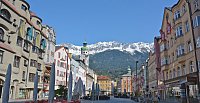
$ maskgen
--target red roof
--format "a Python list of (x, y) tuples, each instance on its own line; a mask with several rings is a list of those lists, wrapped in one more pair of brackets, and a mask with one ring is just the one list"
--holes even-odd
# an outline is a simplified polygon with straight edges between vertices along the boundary
[(107, 76), (98, 76), (97, 79), (111, 79)]

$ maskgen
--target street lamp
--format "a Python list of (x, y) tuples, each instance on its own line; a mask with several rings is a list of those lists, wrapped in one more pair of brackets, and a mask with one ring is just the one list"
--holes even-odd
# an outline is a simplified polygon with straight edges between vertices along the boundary
[(145, 82), (147, 83), (145, 83), (146, 87), (146, 92), (148, 95), (149, 87), (149, 77), (148, 79), (149, 75), (148, 68), (149, 57), (146, 61), (146, 77), (144, 78), (146, 78)]

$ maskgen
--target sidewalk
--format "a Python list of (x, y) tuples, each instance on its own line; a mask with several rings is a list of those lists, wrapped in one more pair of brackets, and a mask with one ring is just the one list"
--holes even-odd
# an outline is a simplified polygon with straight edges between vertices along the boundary
[(179, 102), (175, 99), (165, 99), (167, 100), (162, 100), (158, 102), (160, 103), (181, 103)]

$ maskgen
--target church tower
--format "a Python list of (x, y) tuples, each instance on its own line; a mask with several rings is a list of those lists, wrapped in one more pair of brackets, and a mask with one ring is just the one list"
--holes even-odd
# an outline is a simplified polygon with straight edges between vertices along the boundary
[(84, 60), (82, 61), (86, 64), (85, 65), (89, 66), (89, 48), (87, 46), (87, 42), (85, 42), (84, 41), (83, 46), (81, 49), (81, 60)]

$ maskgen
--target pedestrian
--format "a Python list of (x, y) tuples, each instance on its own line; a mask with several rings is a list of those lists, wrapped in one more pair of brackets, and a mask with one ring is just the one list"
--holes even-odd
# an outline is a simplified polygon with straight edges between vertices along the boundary
[(158, 99), (160, 102), (160, 94), (158, 94)]

